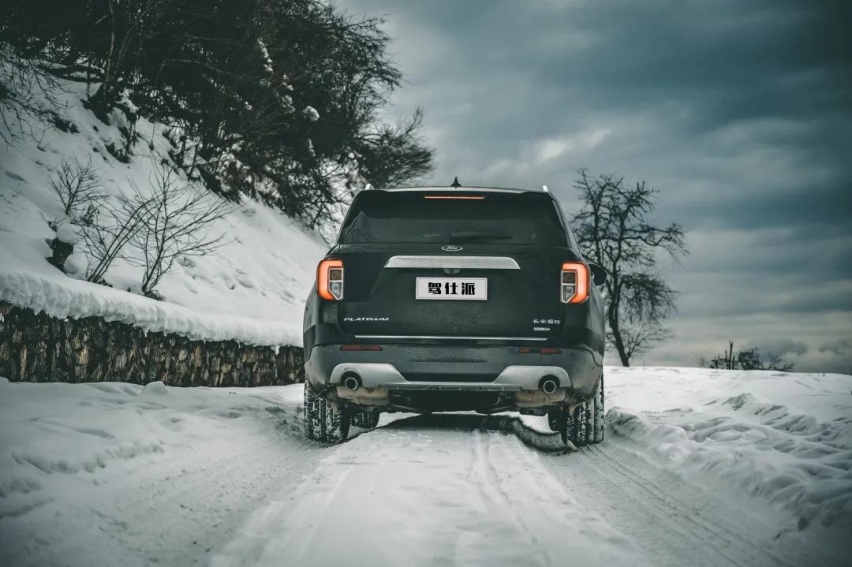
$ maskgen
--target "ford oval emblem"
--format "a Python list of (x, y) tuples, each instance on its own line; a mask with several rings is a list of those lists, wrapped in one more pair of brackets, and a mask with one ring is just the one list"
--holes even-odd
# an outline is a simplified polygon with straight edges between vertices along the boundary
[(442, 247), (443, 252), (444, 251), (451, 252), (456, 252), (460, 251), (464, 248), (463, 247), (455, 245), (446, 245)]

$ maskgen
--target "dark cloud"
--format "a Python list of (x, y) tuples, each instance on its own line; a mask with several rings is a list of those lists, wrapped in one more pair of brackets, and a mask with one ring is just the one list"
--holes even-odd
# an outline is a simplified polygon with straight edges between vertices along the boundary
[(757, 347), (764, 356), (771, 353), (779, 356), (790, 355), (794, 356), (803, 355), (807, 353), (809, 349), (808, 345), (801, 341), (797, 341), (787, 338), (777, 338), (775, 339), (768, 339), (763, 341), (750, 343), (747, 348), (753, 347)]
[(830, 353), (836, 356), (845, 356), (852, 353), (852, 342), (848, 339), (839, 339), (828, 344), (820, 345), (819, 352), (824, 353)]
[(736, 334), (739, 341), (787, 340), (804, 343), (809, 351), (797, 354), (797, 369), (841, 368), (852, 373), (852, 360), (818, 349), (839, 337), (852, 338), (852, 222), (852, 168), (848, 150), (852, 145), (852, 3), (801, 0), (703, 1), (556, 0), (532, 2), (510, 0), (395, 2), (388, 0), (346, 0), (342, 6), (354, 14), (385, 15), (393, 54), (408, 82), (395, 96), (392, 114), (425, 107), (427, 141), (435, 148), (438, 166), (429, 183), (448, 184), (456, 174), (466, 184), (535, 187), (547, 184), (571, 211), (578, 205), (571, 185), (578, 168), (623, 174), (628, 180), (644, 179), (659, 190), (658, 223), (677, 222), (685, 227), (692, 254), (678, 266), (661, 266), (680, 293), (680, 314), (671, 320), (676, 339), (647, 355), (648, 362), (691, 364), (695, 356)]

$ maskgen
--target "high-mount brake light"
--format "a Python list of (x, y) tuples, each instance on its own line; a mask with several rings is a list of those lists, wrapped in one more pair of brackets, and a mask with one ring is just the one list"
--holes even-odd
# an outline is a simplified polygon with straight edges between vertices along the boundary
[(567, 262), (562, 265), (560, 283), (560, 298), (563, 303), (577, 304), (586, 301), (589, 295), (590, 279), (590, 272), (588, 266), (582, 263), (576, 262)]
[(344, 285), (344, 269), (342, 260), (336, 259), (325, 259), (319, 263), (317, 275), (317, 294), (324, 299), (331, 301), (339, 301), (343, 299)]
[(484, 200), (486, 196), (478, 195), (425, 195), (424, 198), (430, 200)]

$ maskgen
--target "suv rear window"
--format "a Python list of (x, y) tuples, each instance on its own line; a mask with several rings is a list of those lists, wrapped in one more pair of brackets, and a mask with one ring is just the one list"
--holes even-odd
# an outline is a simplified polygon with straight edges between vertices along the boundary
[(414, 192), (397, 192), (372, 191), (359, 194), (353, 203), (342, 228), (339, 240), (340, 244), (377, 243), (455, 243), (488, 242), (533, 245), (566, 246), (566, 236), (554, 202), (549, 195), (532, 193)]

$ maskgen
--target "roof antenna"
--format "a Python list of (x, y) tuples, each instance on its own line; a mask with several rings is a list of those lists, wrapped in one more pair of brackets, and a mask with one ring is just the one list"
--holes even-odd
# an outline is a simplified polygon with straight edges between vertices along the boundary
[(547, 185), (543, 185), (542, 188), (543, 188), (543, 192), (548, 193), (549, 193), (549, 190)]
[(450, 187), (457, 188), (461, 187), (461, 183), (460, 185), (457, 175), (454, 179), (453, 183), (450, 186)]

